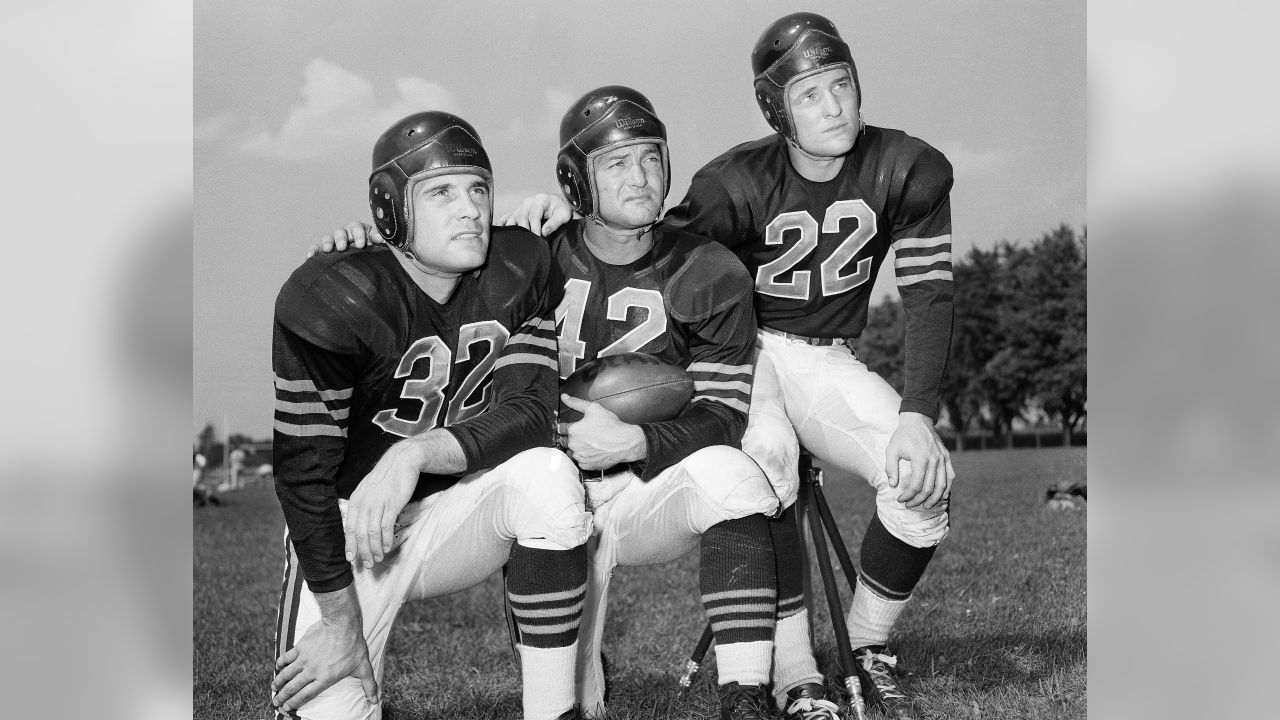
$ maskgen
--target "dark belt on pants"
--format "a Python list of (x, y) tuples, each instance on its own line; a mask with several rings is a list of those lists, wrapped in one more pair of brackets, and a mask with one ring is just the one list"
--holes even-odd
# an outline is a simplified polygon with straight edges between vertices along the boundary
[(760, 330), (766, 333), (816, 346), (847, 345), (847, 340), (844, 338), (814, 338), (778, 330), (761, 325)]

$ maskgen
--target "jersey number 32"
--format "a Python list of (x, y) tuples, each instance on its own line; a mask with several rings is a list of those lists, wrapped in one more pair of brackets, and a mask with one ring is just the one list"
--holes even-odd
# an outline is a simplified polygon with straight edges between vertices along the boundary
[[(421, 360), (428, 360), (427, 375), (419, 379), (405, 379), (400, 395), (402, 399), (418, 401), (421, 407), (416, 419), (408, 420), (398, 417), (396, 409), (383, 409), (374, 416), (373, 422), (386, 431), (404, 437), (411, 437), (436, 427), (439, 410), (445, 402), (445, 390), (449, 383), (453, 365), (450, 347), (435, 335), (416, 340), (403, 355), (395, 371), (395, 378), (407, 378)], [(459, 330), (457, 363), (461, 364), (470, 362), (472, 343), (487, 341), (488, 351), (466, 376), (449, 401), (443, 424), (447, 426), (468, 419), (483, 410), (490, 402), (491, 386), (486, 384), (478, 401), (468, 404), (467, 400), (489, 376), (508, 338), (508, 332), (500, 323), (491, 320), (462, 325)]]

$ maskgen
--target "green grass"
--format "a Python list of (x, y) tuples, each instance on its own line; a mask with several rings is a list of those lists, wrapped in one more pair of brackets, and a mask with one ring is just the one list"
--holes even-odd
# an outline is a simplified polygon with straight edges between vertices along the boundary
[[(1084, 718), (1086, 699), (1086, 512), (1050, 512), (1042, 503), (1045, 487), (1058, 480), (1084, 478), (1083, 448), (970, 452), (953, 456), (959, 479), (953, 495), (953, 533), (939, 550), (899, 625), (893, 644), (924, 715), (939, 718)], [(272, 632), (282, 567), (282, 518), (270, 488), (260, 487), (222, 495), (225, 505), (194, 510), (194, 718), (271, 718), (267, 695), (272, 659)], [(500, 581), (495, 577), (466, 592), (405, 605), (389, 640), (383, 718), (519, 718), (519, 673), (510, 653), (501, 606)], [(704, 623), (697, 597), (697, 552), (665, 566), (618, 569), (613, 580), (606, 646), (611, 675), (610, 717), (625, 720), (714, 717), (713, 661), (684, 700), (675, 695), (675, 680)], [(873, 495), (868, 487), (828, 473), (825, 491), (856, 560), (857, 543), (873, 509)], [(819, 659), (829, 677), (835, 675), (834, 641), (821, 600), (815, 625)]]

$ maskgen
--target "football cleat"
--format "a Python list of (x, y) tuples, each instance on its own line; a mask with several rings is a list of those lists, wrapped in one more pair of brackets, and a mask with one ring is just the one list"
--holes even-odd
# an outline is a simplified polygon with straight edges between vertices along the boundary
[(788, 691), (783, 712), (783, 720), (842, 720), (838, 705), (827, 698), (827, 691), (824, 685), (817, 683), (804, 683)]
[(773, 717), (769, 710), (770, 699), (764, 688), (758, 685), (740, 685), (736, 682), (731, 682), (725, 685), (720, 686), (720, 720), (769, 720)]
[(582, 716), (578, 708), (576, 706), (556, 717), (556, 720), (581, 720)]
[(855, 668), (868, 707), (875, 707), (880, 709), (884, 716), (896, 720), (911, 720), (915, 717), (910, 699), (901, 688), (896, 672), (897, 658), (889, 653), (887, 647), (883, 645), (861, 647), (853, 651)]

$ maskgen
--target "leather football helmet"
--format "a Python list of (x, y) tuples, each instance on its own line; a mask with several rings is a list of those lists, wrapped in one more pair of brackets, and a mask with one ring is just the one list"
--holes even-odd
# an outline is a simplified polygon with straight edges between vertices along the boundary
[(857, 92), (859, 108), (862, 96), (855, 65), (848, 47), (831, 21), (814, 13), (798, 12), (784, 16), (770, 25), (757, 40), (751, 56), (757, 102), (766, 120), (775, 131), (794, 142), (798, 140), (786, 95), (790, 85), (799, 79), (834, 68), (844, 67), (848, 69)]
[(474, 128), (461, 118), (446, 112), (429, 111), (414, 114), (400, 120), (383, 133), (375, 144), (372, 157), (373, 171), (369, 179), (369, 200), (376, 228), (387, 243), (403, 251), (412, 240), (413, 206), (410, 193), (419, 180), (445, 174), (472, 173), (482, 176), (492, 183), (492, 165)]
[(598, 218), (598, 202), (592, 160), (597, 155), (621, 147), (642, 143), (653, 143), (658, 146), (662, 158), (664, 174), (662, 197), (664, 202), (670, 188), (670, 169), (665, 126), (657, 116), (651, 103), (643, 94), (629, 87), (614, 85), (592, 90), (573, 103), (563, 116), (560, 127), (560, 146), (556, 170), (558, 183), (568, 203), (583, 216)]

